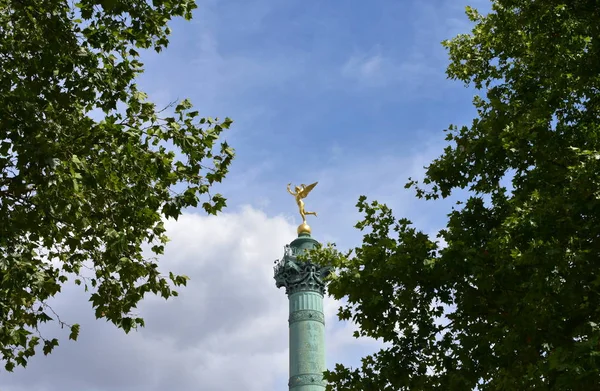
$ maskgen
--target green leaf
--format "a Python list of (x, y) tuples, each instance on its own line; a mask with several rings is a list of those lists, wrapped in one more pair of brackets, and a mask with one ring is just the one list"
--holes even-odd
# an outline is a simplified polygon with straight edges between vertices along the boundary
[(78, 337), (80, 329), (80, 325), (79, 324), (75, 324), (71, 326), (71, 331), (69, 337), (69, 339), (76, 341)]
[(58, 340), (56, 339), (51, 339), (53, 340), (48, 340), (44, 341), (44, 345), (43, 350), (44, 355), (47, 355), (51, 353), (56, 346), (58, 346)]

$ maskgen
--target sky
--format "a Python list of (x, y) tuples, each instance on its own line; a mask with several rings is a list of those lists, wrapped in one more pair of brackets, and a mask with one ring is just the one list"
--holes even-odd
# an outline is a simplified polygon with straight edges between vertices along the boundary
[[(288, 389), (287, 298), (283, 289), (278, 290), (273, 279), (273, 261), (283, 256), (283, 247), (293, 239), (300, 220), (294, 200), (285, 190), (287, 184), (320, 182), (306, 201), (307, 209), (319, 212), (318, 218), (308, 217), (316, 240), (335, 243), (342, 250), (360, 245), (361, 235), (353, 226), (360, 218), (355, 206), (360, 195), (389, 204), (398, 218), (407, 217), (423, 232), (434, 234), (444, 226), (452, 201), (418, 201), (411, 190), (403, 189), (409, 177), (422, 178), (426, 164), (441, 154), (445, 144), (443, 131), (449, 124), (468, 125), (476, 114), (471, 104), (475, 91), (446, 78), (447, 54), (440, 41), (471, 30), (463, 10), (467, 4), (484, 11), (490, 6), (487, 0), (387, 0), (328, 2), (289, 0), (201, 0), (191, 22), (173, 21), (170, 47), (159, 54), (148, 52), (142, 56), (147, 70), (138, 83), (160, 107), (176, 99), (189, 98), (202, 116), (231, 117), (235, 122), (225, 137), (237, 153), (228, 178), (216, 189), (228, 199), (228, 208), (217, 217), (190, 208), (179, 220), (166, 223), (171, 241), (159, 263), (162, 270), (185, 274), (192, 279), (178, 297), (168, 301), (150, 296), (138, 307), (147, 327), (127, 335), (107, 322), (95, 320), (83, 289), (68, 284), (51, 305), (65, 322), (82, 324), (78, 342), (67, 341), (68, 331), (50, 327), (46, 331), (61, 338), (61, 344), (51, 356), (36, 355), (26, 369), (18, 368), (11, 375), (0, 371), (0, 389), (7, 391), (150, 391), (176, 390), (226, 391), (230, 390), (267, 391)], [(351, 337), (356, 325), (336, 319), (338, 301), (325, 297), (327, 366), (332, 369), (336, 362), (356, 367), (361, 357), (382, 347), (381, 342)]]

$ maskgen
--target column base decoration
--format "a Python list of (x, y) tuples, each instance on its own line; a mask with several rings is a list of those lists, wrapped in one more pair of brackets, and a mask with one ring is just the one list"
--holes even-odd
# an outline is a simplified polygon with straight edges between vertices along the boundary
[(290, 325), (291, 324), (300, 321), (316, 321), (322, 323), (324, 326), (325, 321), (323, 312), (314, 310), (300, 310), (290, 313), (288, 321)]
[(288, 387), (290, 388), (307, 385), (317, 385), (325, 387), (327, 383), (323, 379), (323, 375), (318, 373), (314, 373), (312, 374), (302, 374), (291, 377), (288, 382)]

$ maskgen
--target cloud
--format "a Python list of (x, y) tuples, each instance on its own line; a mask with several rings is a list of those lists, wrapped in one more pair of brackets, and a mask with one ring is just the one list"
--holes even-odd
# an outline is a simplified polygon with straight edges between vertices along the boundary
[[(143, 56), (148, 72), (142, 80), (152, 96), (156, 96), (163, 101), (171, 101), (177, 98), (175, 91), (187, 91), (186, 95), (192, 97), (192, 102), (203, 110), (205, 114), (213, 116), (235, 115), (237, 119), (244, 118), (244, 122), (248, 123), (271, 114), (271, 108), (251, 98), (256, 96), (257, 92), (280, 85), (297, 76), (301, 68), (302, 53), (298, 53), (292, 48), (284, 52), (266, 53), (261, 46), (247, 37), (263, 29), (263, 19), (277, 6), (271, 2), (262, 0), (225, 2), (208, 0), (202, 2), (194, 13), (194, 17), (190, 23), (178, 20), (173, 24), (172, 38), (168, 49), (159, 55), (146, 51)], [(165, 77), (156, 77), (161, 74)]]
[(351, 57), (344, 65), (342, 69), (342, 73), (344, 76), (351, 77), (358, 79), (371, 79), (375, 78), (381, 74), (383, 58), (381, 54), (376, 54), (371, 56), (363, 55), (356, 55)]
[[(451, 85), (445, 81), (445, 71), (448, 61), (448, 55), (441, 42), (462, 33), (467, 33), (472, 29), (472, 24), (465, 15), (466, 2), (451, 0), (439, 0), (434, 2), (412, 1), (403, 6), (403, 14), (410, 14), (410, 19), (403, 20), (402, 25), (396, 33), (403, 36), (399, 39), (391, 40), (386, 36), (380, 36), (382, 42), (354, 49), (341, 66), (341, 75), (347, 80), (357, 83), (357, 88), (381, 88), (400, 85), (411, 92), (412, 99), (417, 94), (421, 95), (438, 96), (441, 88), (447, 88)], [(482, 0), (472, 0), (467, 3), (484, 13), (489, 10), (489, 2)], [(391, 6), (389, 12), (394, 12)]]
[(391, 207), (396, 217), (408, 217), (421, 229), (429, 230), (437, 229), (452, 201), (429, 202), (417, 199), (413, 189), (404, 189), (409, 177), (421, 181), (425, 174), (425, 166), (441, 154), (445, 140), (437, 135), (416, 140), (413, 146), (402, 151), (388, 150), (384, 147), (379, 149), (379, 154), (347, 152), (352, 158), (335, 161), (313, 172), (306, 173), (305, 178), (318, 178), (319, 185), (307, 200), (311, 208), (319, 211), (319, 217), (311, 221), (313, 232), (324, 235), (320, 240), (335, 242), (340, 248), (353, 247), (360, 244), (361, 232), (352, 227), (361, 217), (355, 205), (361, 195), (366, 195), (370, 201), (376, 200)]
[[(225, 213), (217, 217), (186, 214), (166, 225), (171, 241), (159, 263), (161, 270), (187, 274), (191, 279), (187, 287), (180, 290), (180, 296), (168, 301), (152, 296), (147, 297), (139, 308), (147, 327), (127, 335), (110, 324), (93, 319), (92, 311), (81, 288), (69, 285), (51, 304), (65, 322), (81, 322), (81, 334), (78, 342), (67, 341), (65, 331), (51, 327), (44, 330), (44, 334), (62, 335), (62, 343), (51, 356), (45, 357), (40, 353), (32, 359), (27, 369), (18, 368), (15, 373), (0, 379), (0, 389), (8, 391), (99, 390), (106, 391), (161, 391), (167, 389), (221, 391), (240, 389), (261, 391), (285, 388), (288, 372), (288, 350), (287, 299), (284, 291), (276, 289), (273, 277), (273, 261), (282, 256), (283, 246), (295, 238), (295, 227), (282, 217), (270, 217), (252, 207), (243, 207), (239, 213)], [(352, 347), (356, 343), (351, 339), (352, 325), (338, 325), (336, 314), (339, 303), (327, 297), (326, 304), (328, 350), (331, 358), (343, 360), (339, 353)], [(364, 341), (361, 348), (376, 346)]]
[(428, 80), (428, 76), (436, 76), (434, 69), (427, 63), (426, 59), (417, 52), (400, 61), (396, 56), (383, 54), (381, 48), (376, 47), (366, 52), (359, 52), (352, 55), (343, 65), (341, 69), (341, 75), (347, 79), (358, 83), (358, 87), (389, 87), (395, 84), (401, 84), (406, 87), (413, 89)]

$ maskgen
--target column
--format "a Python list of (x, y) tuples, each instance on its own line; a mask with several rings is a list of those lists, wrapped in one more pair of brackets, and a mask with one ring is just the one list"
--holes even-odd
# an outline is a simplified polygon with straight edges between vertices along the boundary
[(330, 268), (317, 265), (309, 261), (301, 261), (296, 257), (307, 250), (315, 248), (319, 243), (311, 237), (309, 233), (302, 232), (297, 239), (285, 247), (284, 259), (276, 261), (274, 277), (278, 288), (285, 287), (289, 300), (289, 380), (288, 385), (290, 391), (325, 391), (323, 373), (326, 369), (325, 362), (325, 330), (323, 304), (325, 289), (324, 277), (329, 274)]
[(289, 371), (290, 377), (288, 385), (290, 390), (299, 391), (323, 391), (325, 388), (322, 377), (322, 373), (326, 369), (325, 362), (325, 331), (323, 307), (323, 296), (320, 292), (308, 291), (299, 291), (289, 295)]

